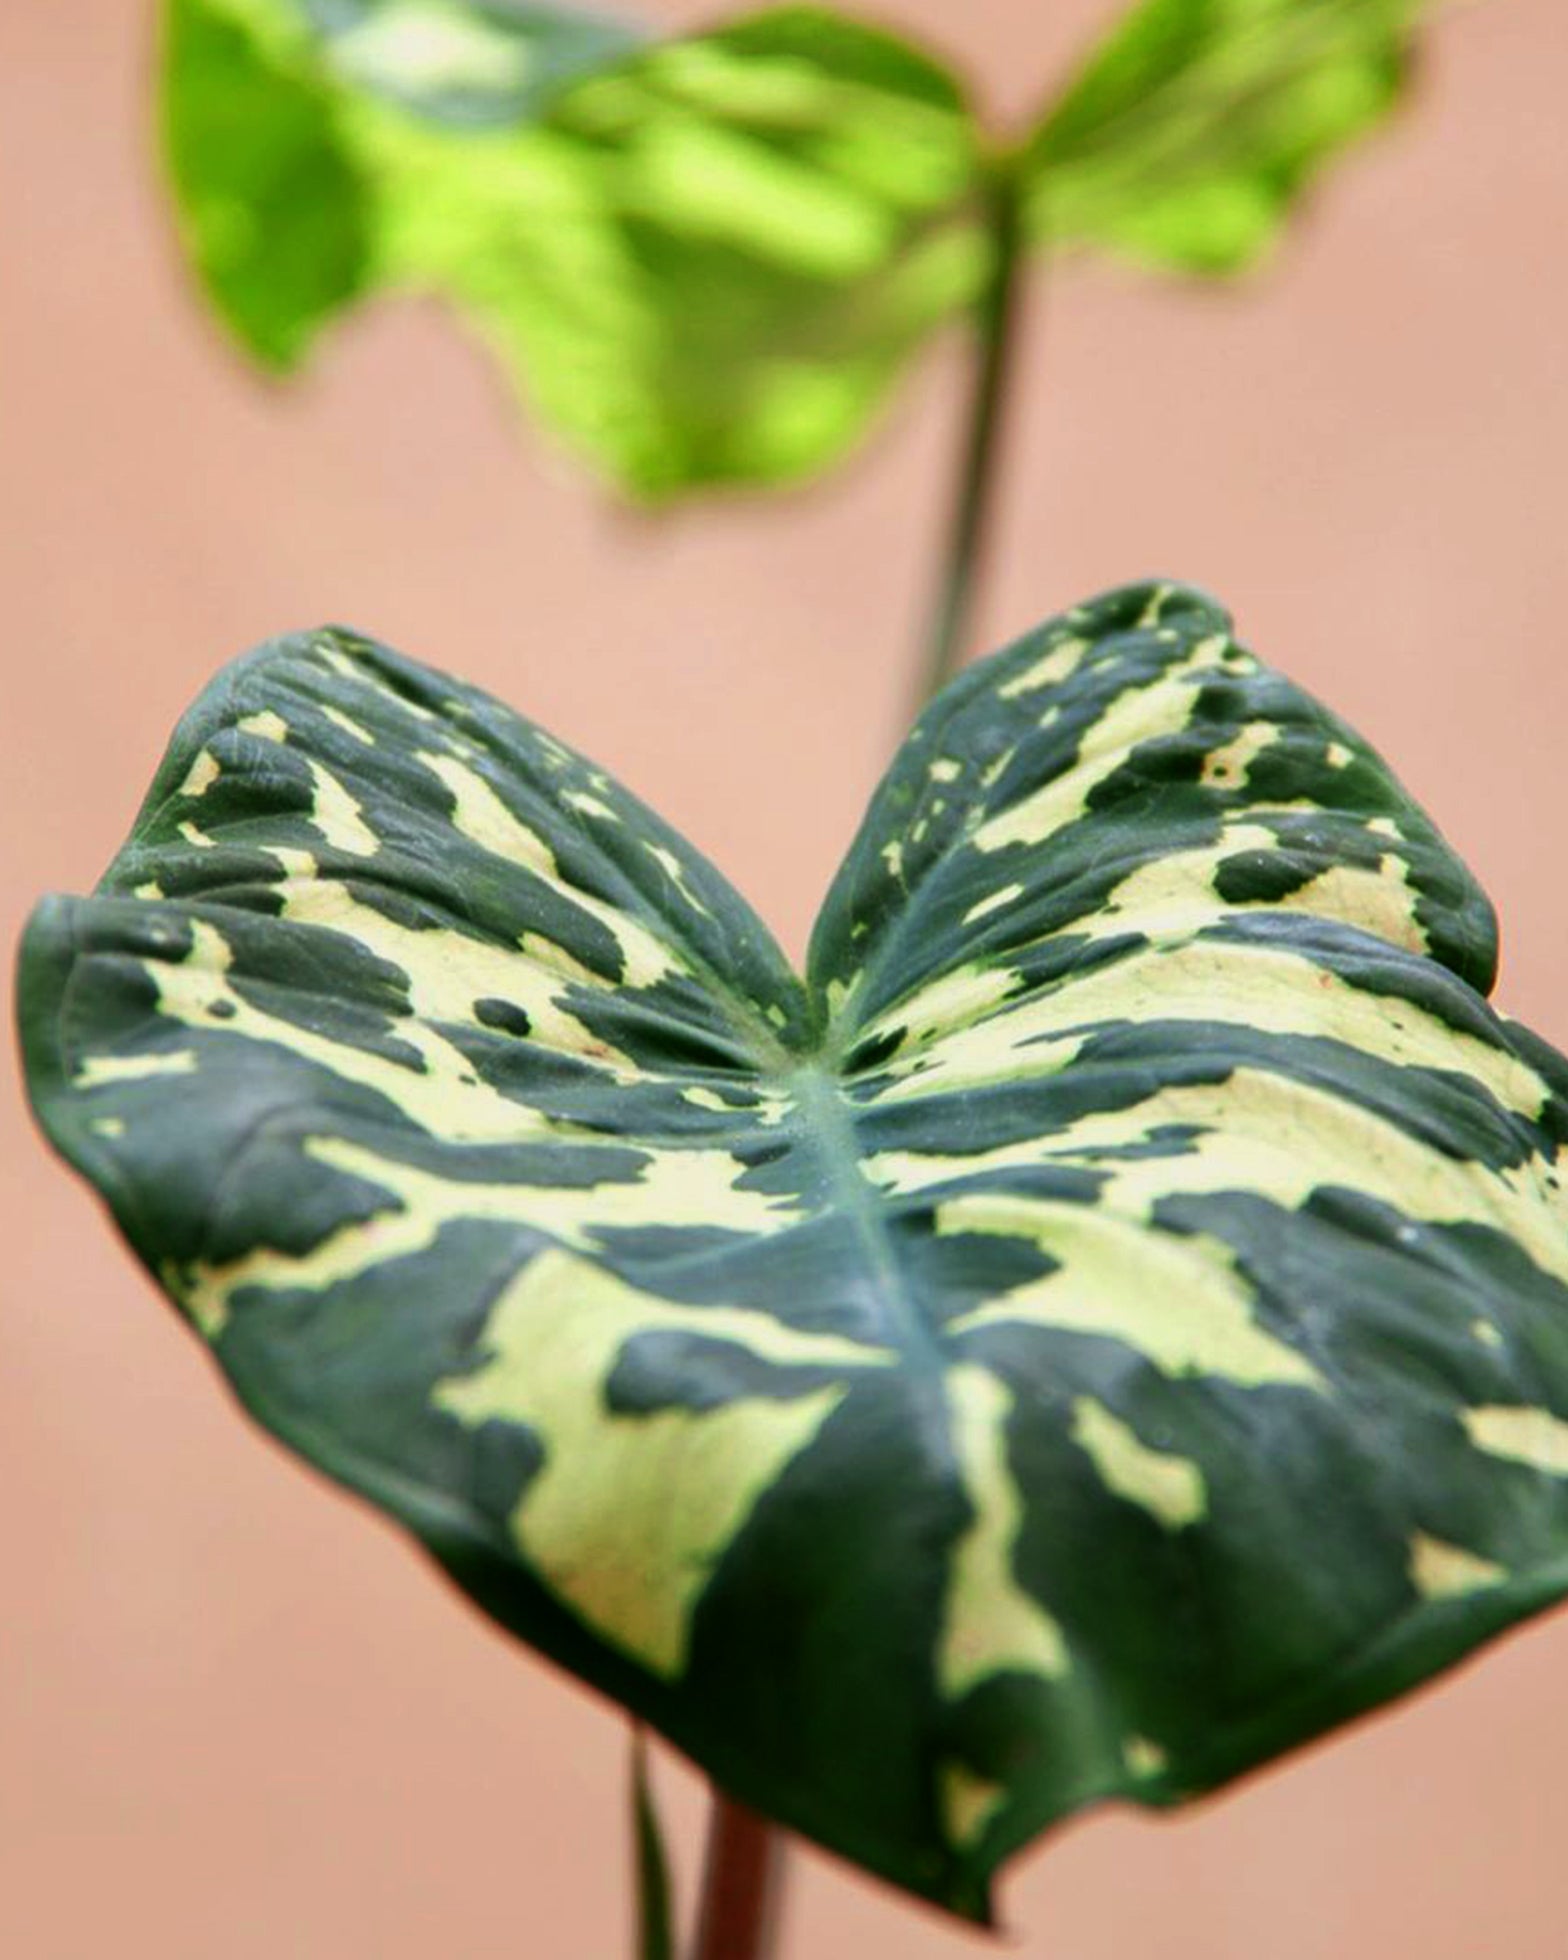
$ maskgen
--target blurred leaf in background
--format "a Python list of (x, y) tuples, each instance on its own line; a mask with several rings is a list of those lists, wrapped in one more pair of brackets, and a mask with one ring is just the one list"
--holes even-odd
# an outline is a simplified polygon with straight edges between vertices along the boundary
[(955, 85), (938, 69), (889, 38), (832, 16), (790, 12), (758, 17), (698, 39), (660, 44), (573, 88), (538, 128), (484, 146), (383, 126), (377, 173), (391, 187), (387, 239), (394, 282), (452, 294), (519, 375), (539, 412), (614, 481), (652, 502), (700, 485), (796, 480), (833, 460), (861, 430), (905, 362), (935, 324), (967, 305), (985, 271), (985, 239), (975, 202), (976, 135)]
[(1147, 0), (1096, 53), (1038, 127), (1021, 160), (1032, 204), (1032, 230), (1052, 244), (1106, 246), (1151, 264), (1194, 274), (1228, 274), (1247, 268), (1272, 244), (1299, 193), (1342, 147), (1375, 126), (1396, 105), (1408, 75), (1420, 0)]
[[(483, 0), (168, 0), (163, 90), (166, 145), (186, 242), (208, 293), (242, 345), (273, 370), (293, 367), (332, 317), (377, 288), (434, 294), (452, 301), (492, 346), (539, 417), (615, 486), (649, 503), (710, 486), (796, 482), (831, 464), (854, 444), (926, 337), (977, 302), (997, 247), (989, 185), (998, 157), (948, 70), (903, 40), (820, 7), (771, 8), (699, 35), (656, 42), (582, 11)], [(1186, 274), (1233, 273), (1254, 262), (1275, 237), (1298, 194), (1336, 152), (1387, 114), (1403, 87), (1420, 0), (1146, 0), (1117, 26), (1006, 164), (1039, 246), (1104, 247)]]

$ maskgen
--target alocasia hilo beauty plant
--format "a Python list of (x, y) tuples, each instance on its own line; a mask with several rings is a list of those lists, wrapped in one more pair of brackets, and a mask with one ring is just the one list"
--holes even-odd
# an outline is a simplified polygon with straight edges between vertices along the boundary
[[(542, 416), (620, 487), (644, 498), (804, 477), (847, 448), (926, 335), (950, 320), (975, 324), (974, 395), (917, 718), (829, 891), (800, 976), (721, 874), (607, 774), (487, 695), (341, 628), (277, 639), (222, 671), (182, 720), (127, 842), (92, 896), (40, 905), (21, 951), (21, 1035), (38, 1115), (263, 1425), (402, 1523), (489, 1614), (683, 1748), (725, 1792), (701, 1952), (757, 1950), (759, 1816), (803, 1832), (916, 1895), (985, 1920), (998, 1864), (1055, 1821), (1108, 1796), (1174, 1805), (1409, 1687), (1568, 1589), (1568, 1063), (1489, 1007), (1497, 940), (1487, 899), (1363, 740), (1239, 643), (1216, 603), (1174, 583), (1134, 584), (1078, 607), (958, 675), (1026, 255), (1103, 245), (1191, 274), (1250, 264), (1320, 165), (1397, 99), (1418, 7), (1337, 0), (1146, 0), (1018, 141), (993, 141), (941, 65), (885, 33), (818, 9), (779, 9), (666, 43), (564, 10), (421, 0), (172, 0), (164, 49), (167, 144), (189, 247), (223, 316), (257, 355), (287, 367), (344, 306), (381, 287), (446, 294), (493, 342)], [(661, 1870), (645, 1808), (643, 1952), (668, 1951)]]

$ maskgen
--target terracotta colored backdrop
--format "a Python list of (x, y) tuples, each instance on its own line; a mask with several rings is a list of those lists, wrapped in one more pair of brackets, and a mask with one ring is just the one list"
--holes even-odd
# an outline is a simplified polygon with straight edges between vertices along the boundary
[[(220, 660), (275, 629), (343, 617), (494, 688), (622, 774), (753, 892), (795, 950), (891, 741), (953, 432), (952, 350), (933, 358), (866, 454), (811, 496), (702, 509), (656, 525), (616, 512), (518, 421), (480, 357), (431, 311), (392, 306), (343, 334), (305, 387), (269, 393), (219, 345), (180, 280), (148, 154), (148, 6), (129, 0), (0, 3), (0, 454), (0, 607), (6, 766), (0, 780), (0, 929), (9, 945), (37, 891), (88, 885), (121, 837), (175, 715)], [(303, 1473), (235, 1416), (193, 1343), (30, 1133), (9, 1063), (0, 1117), (6, 1250), (0, 1293), (0, 1948), (8, 1960), (612, 1960), (625, 1952), (621, 1724), (608, 1709), (481, 1624), (386, 1528)], [(1559, 246), (1568, 212), (1568, 37), (1560, 0), (1514, 0), (1452, 15), (1435, 34), (1418, 109), (1335, 181), (1272, 276), (1236, 295), (1169, 289), (1105, 269), (1070, 271), (1040, 296), (1010, 454), (1007, 509), (982, 634), (988, 643), (1105, 584), (1162, 570), (1225, 594), (1254, 644), (1342, 709), (1381, 745), (1482, 874), (1507, 922), (1506, 1002), (1568, 1045), (1562, 753), (1568, 734), (1562, 523), (1568, 492), (1568, 287)], [(1020, 1862), (1004, 1898), (1022, 1952), (1064, 1960), (1554, 1959), (1564, 1951), (1561, 1784), (1568, 1743), (1568, 1618), (1559, 1615), (1406, 1706), (1175, 1822), (1104, 1813)], [(787, 1927), (789, 1960), (923, 1960), (991, 1950), (810, 1851), (797, 1853)], [(966, 50), (1002, 114), (1116, 9), (1111, 0), (885, 1), (882, 13)], [(687, 1886), (700, 1834), (697, 1781), (662, 1766)], [(669, 0), (657, 17), (685, 25), (704, 10)]]

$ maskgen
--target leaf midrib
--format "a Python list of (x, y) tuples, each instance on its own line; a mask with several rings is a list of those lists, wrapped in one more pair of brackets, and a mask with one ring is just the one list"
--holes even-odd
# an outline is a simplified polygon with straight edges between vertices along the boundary
[(865, 1174), (858, 1137), (838, 1079), (818, 1058), (809, 1058), (782, 1079), (825, 1175), (824, 1210), (846, 1218), (873, 1278), (877, 1307), (888, 1329), (887, 1343), (903, 1360), (940, 1375), (948, 1360), (930, 1325), (911, 1298), (900, 1259), (889, 1230), (885, 1197)]

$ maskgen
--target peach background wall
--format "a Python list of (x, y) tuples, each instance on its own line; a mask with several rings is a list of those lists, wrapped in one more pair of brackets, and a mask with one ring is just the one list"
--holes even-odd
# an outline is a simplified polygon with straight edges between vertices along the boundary
[[(36, 892), (86, 887), (120, 839), (175, 715), (220, 660), (273, 630), (341, 617), (501, 691), (648, 795), (752, 893), (795, 950), (891, 741), (952, 437), (954, 359), (938, 353), (854, 467), (810, 495), (642, 522), (613, 510), (519, 422), (478, 355), (430, 311), (391, 307), (342, 334), (306, 386), (269, 393), (218, 344), (181, 282), (148, 159), (148, 8), (134, 0), (0, 3), (0, 714), (0, 930), (10, 945)], [(235, 1416), (198, 1351), (29, 1130), (10, 1062), (0, 1113), (6, 1255), (0, 1286), (0, 1948), (8, 1960), (425, 1960), (609, 1960), (625, 1951), (620, 1724), (610, 1711), (484, 1626), (383, 1526), (303, 1473)], [(1568, 1045), (1563, 753), (1568, 742), (1567, 341), (1568, 39), (1560, 0), (1500, 0), (1444, 19), (1415, 113), (1338, 178), (1269, 280), (1227, 297), (1076, 269), (1040, 293), (1010, 454), (1007, 511), (982, 634), (990, 642), (1105, 584), (1159, 570), (1202, 582), (1233, 603), (1245, 634), (1379, 741), (1491, 887), (1506, 921), (1506, 1002)], [(1561, 1784), (1568, 1743), (1568, 1619), (1559, 1615), (1403, 1709), (1172, 1823), (1104, 1814), (1021, 1861), (1003, 1897), (1021, 1952), (1065, 1960), (1554, 1959), (1564, 1951)], [(966, 52), (1000, 111), (1115, 11), (1113, 0), (884, 0), (882, 13)], [(924, 1960), (988, 1947), (802, 1851), (787, 1920), (790, 1960)], [(696, 1780), (662, 1762), (684, 1879), (694, 1871), (701, 1808)], [(674, 1), (649, 10), (673, 26), (703, 11)]]

